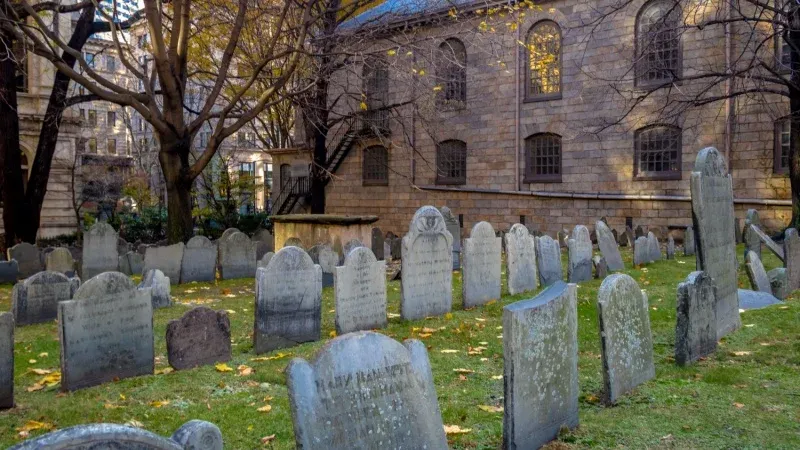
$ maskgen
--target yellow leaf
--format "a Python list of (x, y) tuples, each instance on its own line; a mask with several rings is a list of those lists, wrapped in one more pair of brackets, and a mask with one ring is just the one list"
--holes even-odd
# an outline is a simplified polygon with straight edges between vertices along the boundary
[(245, 365), (240, 365), (237, 367), (238, 375), (239, 376), (247, 376), (252, 374), (254, 370), (250, 367)]
[(418, 336), (419, 338), (424, 339), (429, 337), (433, 334), (429, 333), (420, 333)]
[(52, 429), (53, 425), (49, 423), (36, 421), (32, 420), (28, 420), (22, 427), (18, 427), (16, 431), (24, 432), (28, 432), (41, 429)]
[(486, 412), (495, 413), (499, 413), (504, 411), (504, 408), (501, 406), (480, 405), (479, 405), (478, 404), (478, 408)]
[(745, 405), (741, 403), (735, 402), (732, 405), (738, 409), (740, 409), (744, 408)]
[(438, 85), (436, 86), (434, 86), (433, 89), (434, 92), (438, 92), (442, 90), (443, 89), (442, 86)]
[(158, 401), (153, 401), (148, 404), (152, 407), (159, 408), (167, 405), (171, 402), (169, 400), (162, 400)]
[(444, 425), (444, 430), (446, 434), (446, 435), (457, 434), (461, 434), (468, 433), (472, 431), (471, 429), (467, 428), (462, 429), (460, 426), (456, 425)]
[(422, 332), (425, 333), (435, 333), (437, 330), (430, 328), (424, 327), (423, 329), (422, 327)]
[(277, 435), (274, 434), (266, 436), (260, 439), (263, 444), (266, 444), (274, 440), (276, 436)]
[(143, 428), (144, 426), (144, 424), (138, 420), (132, 419), (125, 423), (125, 425), (138, 428)]
[(485, 304), (487, 305), (491, 305), (497, 303), (497, 299), (494, 299), (490, 300), (490, 301)]
[(250, 361), (267, 361), (281, 359), (291, 355), (291, 353), (279, 353), (277, 354), (272, 356), (266, 357), (261, 357), (251, 358)]
[(491, 377), (494, 380), (501, 380), (503, 379), (503, 375), (496, 375)]
[(215, 365), (216, 370), (219, 372), (230, 372), (234, 370), (226, 364), (224, 363), (219, 363)]
[(46, 375), (51, 373), (53, 371), (46, 369), (42, 369), (34, 368), (30, 371), (38, 375)]
[(30, 364), (34, 364), (37, 363), (37, 360), (35, 359), (31, 359), (28, 361)]
[(48, 353), (47, 352), (43, 352), (39, 354), (38, 357), (43, 358), (48, 356)]
[(453, 318), (453, 314), (451, 313), (446, 313), (444, 317), (445, 317), (445, 319), (449, 320)]
[(119, 398), (124, 401), (125, 399), (126, 401), (126, 396), (123, 394), (119, 394)]
[(450, 349), (444, 349), (440, 351), (442, 352), (440, 353), (448, 353), (446, 354), (453, 353), (458, 353), (458, 350)]
[(260, 412), (270, 412), (272, 408), (272, 406), (270, 405), (266, 405), (256, 409)]
[(482, 318), (476, 318), (475, 320), (479, 322), (485, 322), (486, 319)]
[(387, 53), (388, 56), (395, 56), (396, 54), (396, 50), (392, 49), (390, 50), (388, 50)]
[(360, 102), (360, 109), (363, 110), (367, 110), (368, 108), (368, 104), (367, 106), (366, 102), (361, 101), (363, 102)]
[(335, 338), (337, 335), (336, 331), (334, 330), (332, 330), (329, 334), (329, 335), (331, 338)]
[(420, 69), (418, 73), (420, 76), (424, 76), (425, 75), (425, 71), (424, 69)]
[(167, 374), (172, 372), (175, 370), (171, 367), (167, 367), (165, 368), (156, 370), (155, 373), (156, 375), (163, 374)]
[(266, 396), (263, 400), (263, 402), (267, 403), (268, 402), (269, 402), (274, 399), (273, 398), (272, 396)]
[(751, 352), (749, 351), (735, 351), (731, 353), (735, 356), (746, 356), (751, 354)]
[(474, 370), (467, 369), (463, 368), (456, 368), (458, 369), (453, 369), (454, 372), (462, 374), (469, 374), (474, 373)]

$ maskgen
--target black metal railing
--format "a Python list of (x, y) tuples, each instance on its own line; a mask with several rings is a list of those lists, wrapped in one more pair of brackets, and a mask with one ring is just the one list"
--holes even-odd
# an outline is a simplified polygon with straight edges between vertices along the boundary
[(299, 199), (309, 194), (310, 188), (310, 176), (302, 176), (300, 177), (291, 177), (284, 183), (280, 192), (276, 195), (273, 210), (270, 214), (284, 214), (289, 213)]

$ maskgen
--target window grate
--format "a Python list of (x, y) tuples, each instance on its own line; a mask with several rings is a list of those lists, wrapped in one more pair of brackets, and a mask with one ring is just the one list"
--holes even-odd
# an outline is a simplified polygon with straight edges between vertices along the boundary
[(549, 21), (542, 21), (535, 25), (529, 33), (527, 43), (529, 71), (527, 93), (530, 98), (560, 94), (561, 90), (561, 34), (560, 29), (556, 23)]
[(643, 177), (674, 179), (680, 179), (681, 172), (681, 130), (676, 127), (658, 125), (645, 128), (637, 131), (635, 139), (636, 169), (636, 176)]
[(388, 153), (386, 148), (382, 146), (370, 146), (363, 150), (362, 180), (364, 185), (388, 185)]
[(437, 150), (437, 184), (466, 184), (467, 158), (467, 151), (466, 142), (455, 140), (447, 140), (439, 144)]
[(459, 39), (451, 38), (444, 41), (439, 47), (439, 60), (437, 66), (438, 91), (437, 98), (437, 103), (441, 106), (445, 106), (449, 105), (453, 106), (466, 103), (466, 50), (464, 45)]
[(637, 27), (638, 39), (637, 83), (642, 84), (647, 84), (668, 82), (680, 78), (681, 74), (682, 56), (681, 41), (679, 32), (681, 16), (680, 8), (672, 1), (656, 1), (648, 4), (641, 10)]
[(562, 173), (561, 166), (562, 161), (561, 154), (561, 137), (554, 134), (538, 134), (529, 137), (525, 140), (526, 152), (526, 182), (547, 181), (555, 181), (560, 182)]

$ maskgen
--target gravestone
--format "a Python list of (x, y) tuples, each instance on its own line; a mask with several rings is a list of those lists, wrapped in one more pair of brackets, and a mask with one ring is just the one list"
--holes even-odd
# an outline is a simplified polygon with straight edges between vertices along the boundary
[(582, 225), (578, 225), (573, 229), (571, 237), (568, 240), (568, 266), (567, 264), (568, 279), (570, 283), (578, 283), (584, 281), (592, 280), (592, 260), (593, 248), (588, 229)]
[[(183, 252), (183, 258), (181, 264), (180, 283), (200, 282), (213, 282), (216, 278), (216, 266), (217, 250), (216, 245), (204, 236), (193, 236), (187, 243)], [(175, 281), (170, 278), (170, 282)]]
[(505, 306), (503, 312), (504, 392), (503, 449), (537, 449), (557, 437), (562, 427), (573, 428), (578, 427), (578, 399), (580, 391), (578, 381), (577, 302), (577, 286), (559, 280), (534, 298)]
[(67, 248), (59, 247), (48, 253), (45, 259), (45, 266), (47, 271), (58, 272), (62, 273), (68, 276), (75, 276), (75, 263), (71, 253)]
[(693, 216), (693, 221), (695, 228), (697, 259), (697, 269), (705, 272), (714, 280), (717, 290), (716, 308), (717, 328), (717, 339), (721, 338), (740, 327), (737, 275), (734, 234), (734, 218), (732, 184), (724, 158), (715, 148), (709, 147), (699, 152), (690, 180)]
[(393, 259), (391, 256), (391, 243), (388, 241), (384, 240), (383, 245), (383, 254), (384, 258), (387, 262), (391, 262)]
[(632, 390), (639, 385), (655, 377), (652, 336), (650, 326), (648, 301), (647, 297), (634, 280), (628, 274), (613, 274), (604, 280), (598, 292), (598, 310), (604, 383), (604, 400), (610, 404), (614, 404), (620, 396)]
[(14, 407), (14, 330), (15, 326), (12, 312), (4, 312), (0, 314), (0, 410)]
[(538, 271), (540, 283), (544, 288), (558, 281), (563, 280), (560, 249), (559, 244), (548, 235), (535, 238), (536, 255), (537, 261), (536, 267)]
[(352, 239), (346, 243), (343, 247), (343, 255), (345, 256), (349, 254), (353, 249), (360, 247), (364, 247), (364, 244), (358, 239)]
[(786, 268), (776, 268), (767, 272), (771, 288), (771, 291), (774, 296), (780, 300), (785, 300), (791, 293), (793, 289), (789, 289), (787, 270)]
[[(557, 233), (557, 240), (559, 247), (567, 247), (569, 236), (568, 232), (566, 230), (562, 230)], [(534, 236), (537, 237), (542, 237), (540, 236)]]
[(123, 255), (130, 251), (130, 245), (126, 240), (121, 237), (119, 237), (117, 241), (117, 244), (118, 254)]
[(633, 262), (634, 266), (640, 266), (651, 262), (650, 257), (650, 248), (649, 240), (644, 236), (636, 238), (634, 243), (633, 250)]
[(19, 267), (19, 276), (22, 278), (27, 278), (45, 269), (41, 260), (39, 249), (30, 243), (24, 242), (16, 245), (8, 249), (8, 260), (17, 260)]
[(124, 274), (129, 276), (134, 274), (131, 269), (128, 255), (133, 252), (129, 252), (119, 256), (118, 261), (118, 271)]
[(764, 267), (755, 252), (748, 251), (746, 255), (745, 262), (746, 271), (753, 290), (770, 293), (772, 293), (770, 281)]
[(69, 300), (80, 285), (80, 278), (70, 279), (60, 272), (43, 271), (36, 274), (16, 284), (12, 292), (12, 309), (14, 316), (14, 320), (17, 326), (27, 325), (55, 320), (57, 316), (57, 308), (60, 301)]
[[(761, 242), (754, 230), (749, 227), (752, 225), (760, 226), (761, 224), (758, 211), (754, 209), (749, 209), (746, 214), (744, 228), (742, 232), (743, 240), (745, 244), (745, 256), (748, 251), (753, 251), (760, 258), (762, 257), (761, 248)], [(738, 229), (734, 232), (738, 233)]]
[(238, 232), (233, 232), (225, 239), (221, 239), (218, 243), (218, 250), (220, 270), (220, 278), (225, 279), (248, 278), (254, 276), (256, 269), (256, 251), (250, 239), (244, 233)]
[(303, 249), (305, 248), (303, 243), (302, 240), (296, 237), (289, 237), (284, 243), (284, 247), (291, 246), (297, 247)]
[(740, 218), (736, 217), (734, 221), (734, 223), (735, 241), (737, 245), (743, 243), (743, 228), (742, 223)]
[(167, 246), (151, 247), (146, 250), (144, 262), (143, 274), (153, 269), (158, 269), (174, 283), (178, 284), (180, 280), (184, 250), (184, 243), (180, 242), (179, 243)]
[(629, 241), (627, 232), (623, 231), (619, 236), (618, 241), (618, 247), (626, 247), (632, 244)]
[(677, 320), (676, 327), (675, 360), (678, 365), (687, 365), (714, 352), (717, 347), (715, 302), (716, 304), (716, 288), (713, 281), (705, 272), (696, 271), (689, 274), (685, 281), (679, 284), (677, 290)]
[(646, 237), (646, 234), (644, 230), (641, 225), (638, 225), (635, 229), (634, 233), (634, 237), (637, 239), (640, 237)]
[(461, 227), (458, 219), (447, 206), (443, 206), (440, 211), (444, 219), (446, 229), (451, 234), (453, 241), (452, 245), (453, 261), (453, 270), (459, 270), (461, 267), (460, 255), (461, 251)]
[(259, 268), (266, 268), (274, 255), (274, 252), (269, 252), (263, 256), (261, 260), (258, 261), (257, 266)]
[(158, 269), (149, 269), (143, 276), (141, 282), (137, 289), (149, 289), (151, 296), (153, 309), (168, 307), (172, 304), (170, 296), (171, 280), (163, 272)]
[(224, 231), (218, 240), (218, 243), (224, 241), (234, 233), (238, 232), (242, 232), (239, 229), (235, 228), (229, 228), (225, 230)]
[(496, 237), (494, 230), (488, 222), (481, 221), (475, 224), (472, 229), (469, 238), (465, 239), (462, 249), (462, 289), (463, 307), (468, 308), (484, 304), (492, 300), (499, 300), (501, 296), (501, 238)]
[(102, 222), (98, 222), (91, 227), (88, 232), (85, 232), (83, 238), (81, 277), (86, 280), (106, 271), (116, 271), (118, 268), (118, 258), (117, 243), (118, 235), (111, 225)]
[(120, 272), (104, 272), (85, 282), (75, 293), (73, 300), (63, 301), (58, 304), (59, 339), (61, 343), (61, 390), (71, 391), (125, 378), (154, 374), (153, 310), (150, 291), (136, 289), (130, 278)]
[[(615, 243), (618, 243), (619, 239), (619, 234), (617, 230), (615, 229), (611, 229), (611, 232), (614, 239)], [(608, 225), (605, 226), (608, 228)], [(596, 233), (595, 231), (595, 235), (596, 237)]]
[(169, 365), (177, 370), (185, 369), (229, 361), (231, 357), (231, 333), (230, 322), (226, 311), (216, 311), (203, 306), (199, 306), (187, 311), (180, 319), (172, 320), (168, 323), (166, 333), (166, 341)]
[(387, 325), (386, 262), (377, 260), (371, 250), (365, 247), (358, 247), (346, 255), (343, 266), (335, 268), (334, 290), (335, 296), (335, 326), (338, 334), (343, 334), (355, 331), (383, 328)]
[(628, 245), (632, 246), (635, 240), (634, 234), (632, 229), (628, 226), (626, 226), (624, 233), (626, 237), (627, 245)]
[(739, 300), (739, 308), (743, 310), (759, 309), (773, 305), (782, 303), (778, 298), (771, 294), (766, 292), (738, 289), (737, 293)]
[(315, 265), (306, 252), (301, 248), (290, 246), (279, 250), (271, 260), (266, 268), (259, 268), (256, 277), (256, 308), (254, 330), (254, 349), (256, 353), (262, 353), (320, 339), (321, 322), (322, 271), (319, 265)]
[(422, 341), (408, 340), (402, 344), (386, 336), (372, 332), (356, 332), (337, 337), (326, 344), (311, 362), (298, 358), (293, 359), (285, 370), (297, 449), (309, 450), (394, 449), (419, 449), (444, 450), (448, 448), (426, 349)]
[(783, 262), (785, 259), (783, 248), (772, 240), (759, 226), (755, 225), (750, 225), (749, 229), (750, 229), (752, 234), (753, 233), (758, 237), (760, 241), (766, 245), (769, 250)]
[(507, 281), (509, 293), (513, 295), (528, 291), (535, 290), (538, 286), (538, 277), (536, 263), (535, 238), (529, 235), (527, 228), (520, 224), (514, 224), (505, 236), (506, 248)]
[[(601, 221), (596, 221), (595, 228), (597, 233), (598, 245), (601, 253), (606, 261), (609, 269), (613, 271), (619, 271), (624, 270), (624, 266), (616, 240), (606, 224)], [(624, 232), (621, 236), (625, 236)]]
[(452, 304), (452, 236), (446, 229), (443, 216), (437, 209), (431, 206), (423, 206), (414, 215), (407, 234), (402, 240), (401, 316), (404, 320), (422, 319), (429, 316), (438, 316), (450, 312)]
[[(330, 287), (334, 285), (334, 276), (335, 270), (340, 260), (338, 253), (328, 244), (319, 244), (309, 249), (309, 255), (314, 263), (319, 265), (322, 270), (322, 287)], [(360, 248), (364, 246), (358, 246), (354, 248)]]
[(684, 256), (688, 256), (695, 255), (695, 232), (693, 226), (688, 226), (684, 234), (684, 243), (683, 241)]
[(104, 423), (98, 423), (75, 426), (48, 433), (13, 446), (8, 450), (38, 450), (42, 449), (55, 450), (108, 450), (112, 449), (127, 450), (223, 450), (223, 439), (219, 428), (211, 423), (199, 420), (192, 420), (181, 426), (169, 439), (133, 426)]
[(593, 260), (593, 265), (595, 269), (595, 278), (600, 279), (604, 279), (608, 274), (608, 268), (607, 263), (604, 257), (598, 255), (593, 257), (592, 262)]
[(385, 260), (384, 247), (385, 241), (381, 229), (376, 227), (371, 229), (371, 248), (375, 256), (379, 260)]
[(251, 239), (256, 252), (256, 261), (260, 260), (265, 254), (272, 250), (268, 244), (262, 241), (256, 240)]
[(262, 228), (259, 228), (254, 234), (252, 238), (253, 241), (258, 241), (262, 242), (266, 244), (267, 248), (266, 252), (274, 251), (274, 238), (270, 231)]
[(647, 234), (648, 248), (648, 258), (650, 262), (658, 261), (662, 259), (660, 244), (658, 239), (656, 235), (651, 231)]
[(10, 261), (0, 261), (0, 283), (16, 283), (19, 276), (19, 270), (18, 263), (15, 259)]
[(391, 256), (392, 260), (401, 260), (402, 256), (402, 239), (398, 237), (394, 237), (391, 241)]
[(675, 259), (675, 245), (673, 236), (670, 234), (668, 237), (666, 249), (666, 258), (667, 260), (671, 260)]
[(39, 250), (39, 254), (42, 267), (46, 268), (46, 258), (54, 249), (55, 251), (55, 247), (49, 246)]
[(785, 232), (785, 236), (783, 244), (784, 248), (786, 274), (787, 278), (787, 288), (792, 291), (800, 288), (800, 237), (796, 228), (788, 228)]

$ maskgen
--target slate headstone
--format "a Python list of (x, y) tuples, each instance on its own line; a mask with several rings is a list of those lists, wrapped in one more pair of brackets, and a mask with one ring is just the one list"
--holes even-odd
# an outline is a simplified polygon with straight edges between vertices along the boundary
[(685, 281), (679, 284), (677, 290), (677, 315), (675, 349), (675, 360), (678, 365), (687, 365), (714, 352), (717, 347), (715, 302), (716, 304), (716, 288), (712, 279), (702, 271), (696, 271), (689, 274)]
[[(557, 232), (557, 241), (559, 246), (562, 247), (567, 247), (569, 237), (569, 233), (565, 230), (564, 230)], [(540, 236), (535, 236), (538, 237), (542, 237)]]
[(573, 229), (571, 237), (568, 240), (568, 262), (567, 267), (568, 279), (570, 283), (578, 283), (584, 281), (592, 280), (592, 262), (593, 248), (589, 231), (584, 225), (578, 225)]
[(229, 361), (231, 357), (231, 333), (230, 322), (226, 311), (216, 311), (206, 307), (200, 306), (187, 311), (180, 319), (172, 320), (168, 323), (166, 333), (166, 341), (169, 365), (177, 370), (187, 369), (195, 367)]
[(16, 284), (12, 292), (12, 310), (14, 314), (14, 320), (17, 326), (48, 322), (56, 319), (58, 303), (65, 300), (70, 300), (80, 284), (80, 279), (76, 278), (70, 279), (60, 272), (43, 271), (36, 274)]
[(27, 278), (45, 269), (41, 260), (39, 249), (30, 243), (22, 242), (8, 249), (8, 260), (17, 260), (19, 267), (19, 276), (22, 278)]
[(452, 246), (453, 258), (453, 270), (459, 270), (461, 267), (460, 255), (461, 251), (461, 227), (458, 219), (446, 205), (439, 209), (444, 219), (444, 220), (447, 231), (450, 232), (453, 240)]
[(170, 295), (171, 285), (171, 279), (158, 269), (149, 269), (143, 276), (141, 282), (138, 287), (138, 289), (149, 289), (152, 297), (152, 307), (154, 310), (160, 308), (168, 307), (172, 304)]
[(254, 276), (256, 269), (256, 250), (251, 241), (244, 233), (238, 232), (233, 232), (225, 240), (221, 239), (218, 243), (218, 256), (220, 268), (220, 278), (225, 279), (248, 278)]
[(633, 250), (633, 262), (634, 266), (640, 266), (651, 262), (650, 257), (650, 245), (647, 237), (644, 236), (636, 238), (634, 243)]
[(637, 240), (640, 237), (646, 237), (646, 234), (644, 230), (641, 225), (640, 225), (636, 227), (634, 232), (634, 236)]
[(387, 262), (391, 262), (393, 260), (391, 256), (391, 243), (388, 241), (384, 240), (383, 245), (383, 254), (384, 258)]
[(300, 238), (294, 237), (289, 237), (284, 243), (284, 247), (289, 246), (293, 246), (304, 249), (305, 248), (304, 244)]
[(9, 261), (0, 261), (0, 283), (16, 283), (19, 276), (19, 269), (18, 264), (16, 260)]
[(509, 293), (513, 295), (528, 291), (535, 290), (538, 286), (538, 276), (536, 264), (535, 238), (529, 235), (527, 228), (520, 224), (514, 224), (504, 237), (506, 245), (506, 249), (507, 281)]
[(352, 239), (343, 245), (343, 253), (345, 256), (349, 254), (352, 250), (358, 247), (364, 247), (364, 244), (358, 239)]
[(335, 326), (338, 334), (343, 334), (355, 331), (383, 328), (387, 325), (386, 262), (377, 260), (371, 250), (365, 247), (358, 247), (350, 252), (345, 258), (344, 265), (340, 267), (335, 267), (334, 289), (335, 297)]
[(776, 268), (766, 272), (770, 282), (771, 291), (774, 296), (780, 300), (784, 300), (790, 295), (792, 291), (789, 287), (788, 282), (787, 268)]
[(558, 281), (563, 280), (560, 249), (559, 244), (548, 235), (535, 238), (536, 255), (537, 261), (536, 267), (538, 271), (540, 283), (544, 287), (548, 286)]
[[(595, 227), (598, 239), (598, 246), (608, 266), (611, 271), (619, 271), (624, 270), (624, 266), (617, 243), (617, 242), (607, 226), (601, 221), (597, 221)], [(624, 232), (622, 236), (625, 236)]]
[(256, 260), (258, 261), (267, 253), (271, 250), (270, 246), (266, 243), (262, 241), (256, 240), (251, 240), (256, 252)]
[(184, 250), (184, 243), (180, 242), (179, 243), (167, 246), (150, 247), (146, 250), (144, 262), (143, 274), (153, 269), (158, 269), (174, 283), (178, 284), (180, 280)]
[[(317, 244), (309, 249), (308, 253), (314, 263), (320, 265), (322, 272), (322, 283), (323, 287), (330, 287), (334, 285), (334, 275), (336, 267), (339, 263), (340, 257), (329, 244)], [(357, 246), (353, 248), (359, 248), (364, 246)]]
[(688, 226), (684, 234), (684, 240), (683, 244), (684, 252), (684, 256), (688, 256), (695, 255), (696, 250), (695, 249), (695, 232), (693, 226)]
[(118, 269), (117, 232), (109, 224), (102, 222), (98, 222), (91, 227), (83, 236), (82, 263), (81, 277), (86, 280), (106, 271), (115, 271)]
[(0, 410), (14, 407), (14, 330), (15, 326), (12, 312), (4, 312), (0, 314)]
[(595, 279), (604, 279), (608, 274), (608, 268), (607, 263), (604, 257), (597, 255), (592, 258), (592, 260), (595, 271)]
[(783, 248), (772, 240), (772, 238), (765, 233), (759, 226), (755, 225), (750, 225), (749, 229), (758, 237), (761, 242), (765, 244), (768, 249), (783, 262), (785, 259)]
[(770, 281), (765, 269), (757, 255), (752, 251), (748, 251), (746, 255), (745, 262), (746, 271), (753, 290), (764, 292), (771, 293), (771, 286)]
[(259, 241), (265, 243), (267, 246), (267, 252), (274, 251), (274, 238), (270, 231), (262, 228), (259, 228), (254, 234), (252, 238), (255, 241)]
[(384, 251), (384, 245), (385, 241), (383, 236), (383, 232), (378, 228), (376, 227), (371, 229), (371, 248), (374, 254), (378, 260), (385, 260)]
[(496, 237), (494, 230), (488, 222), (483, 221), (475, 224), (472, 229), (469, 238), (465, 239), (462, 249), (462, 289), (463, 307), (468, 308), (484, 304), (492, 300), (499, 300), (501, 296), (501, 238)]
[(635, 240), (635, 237), (632, 229), (628, 226), (627, 225), (624, 232), (626, 244), (632, 246)]
[(263, 256), (261, 260), (258, 261), (257, 266), (258, 268), (267, 267), (270, 261), (274, 256), (274, 252), (269, 252)]
[(739, 308), (743, 310), (760, 309), (776, 304), (782, 303), (778, 298), (771, 294), (766, 292), (738, 289), (737, 293), (739, 300)]
[(675, 244), (674, 239), (672, 235), (669, 235), (667, 240), (666, 253), (666, 258), (667, 260), (671, 260), (675, 259)]
[(652, 262), (661, 260), (662, 258), (661, 250), (659, 241), (656, 235), (651, 231), (647, 235), (649, 261)]
[(69, 276), (75, 276), (75, 263), (71, 253), (67, 248), (59, 247), (48, 253), (45, 259), (45, 266), (47, 271), (59, 272)]
[(740, 218), (736, 217), (734, 221), (735, 241), (737, 245), (743, 243), (743, 228), (742, 223)]
[(187, 243), (183, 252), (183, 259), (181, 265), (180, 283), (201, 282), (213, 282), (216, 278), (216, 260), (218, 251), (215, 244), (210, 241), (206, 236), (193, 236)]
[(784, 248), (786, 274), (787, 276), (787, 286), (790, 292), (800, 288), (800, 237), (796, 228), (788, 228), (785, 232), (785, 236), (783, 244)]
[(121, 237), (119, 237), (117, 241), (117, 244), (118, 254), (123, 255), (130, 251), (130, 245), (126, 240)]
[(756, 233), (749, 227), (752, 225), (760, 226), (761, 224), (758, 211), (754, 209), (749, 209), (746, 214), (744, 226), (744, 230), (742, 231), (743, 241), (745, 244), (745, 256), (748, 251), (753, 251), (760, 258), (762, 257), (761, 248), (761, 242)]
[(390, 246), (391, 256), (392, 260), (401, 260), (402, 256), (402, 238), (396, 237), (391, 239), (391, 248)]

